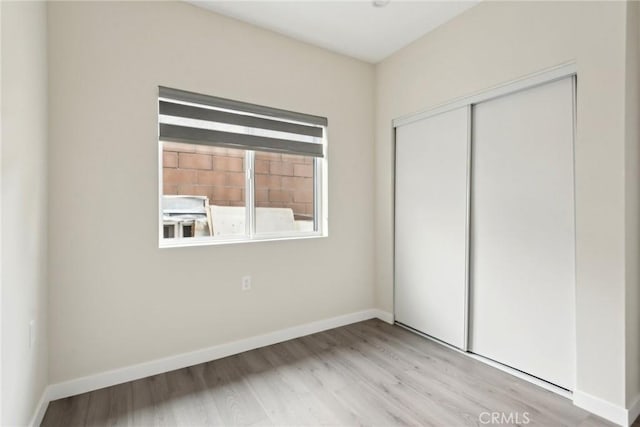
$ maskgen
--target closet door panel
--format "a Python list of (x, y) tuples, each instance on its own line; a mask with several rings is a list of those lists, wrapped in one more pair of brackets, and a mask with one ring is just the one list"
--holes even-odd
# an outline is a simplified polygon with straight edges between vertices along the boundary
[(471, 286), (471, 313), (470, 348), (473, 352), (505, 364), (568, 389), (574, 388), (575, 323), (574, 318), (574, 259), (573, 118), (573, 79), (564, 79), (479, 104), (473, 107), (472, 139), (473, 143), (470, 274)]
[(465, 107), (441, 114), (396, 128), (395, 248), (395, 318), (399, 322), (457, 347), (465, 348), (466, 299), (467, 207), (469, 109)]

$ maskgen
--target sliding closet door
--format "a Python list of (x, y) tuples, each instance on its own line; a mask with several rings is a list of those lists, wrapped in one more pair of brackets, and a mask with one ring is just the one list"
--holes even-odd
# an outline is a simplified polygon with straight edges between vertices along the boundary
[(478, 104), (473, 107), (473, 130), (471, 236), (471, 351), (568, 389), (574, 388), (574, 285), (574, 234), (573, 145), (574, 129), (573, 78), (564, 79)]
[(469, 109), (465, 107), (405, 125), (396, 128), (395, 253), (395, 319), (401, 323), (460, 348), (465, 348), (466, 296), (466, 249), (469, 116)]

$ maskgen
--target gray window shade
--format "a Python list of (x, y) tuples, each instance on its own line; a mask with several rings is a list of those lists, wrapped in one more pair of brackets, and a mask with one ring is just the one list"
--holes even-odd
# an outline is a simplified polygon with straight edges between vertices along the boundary
[(168, 88), (159, 87), (160, 140), (167, 141), (293, 154), (317, 157), (323, 157), (323, 138), (327, 122), (327, 118), (282, 110)]

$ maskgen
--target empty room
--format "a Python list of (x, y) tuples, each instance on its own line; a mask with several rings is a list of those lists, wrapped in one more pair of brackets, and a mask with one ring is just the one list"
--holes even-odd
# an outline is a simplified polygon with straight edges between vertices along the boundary
[(499, 426), (640, 426), (640, 1), (399, 1), (18, 1), (0, 0), (0, 368), (0, 426)]

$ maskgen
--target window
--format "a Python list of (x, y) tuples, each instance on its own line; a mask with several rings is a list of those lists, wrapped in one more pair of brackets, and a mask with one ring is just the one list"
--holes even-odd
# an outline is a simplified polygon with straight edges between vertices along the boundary
[(159, 91), (160, 215), (160, 247), (322, 236), (327, 233), (326, 157), (326, 118), (160, 87)]

